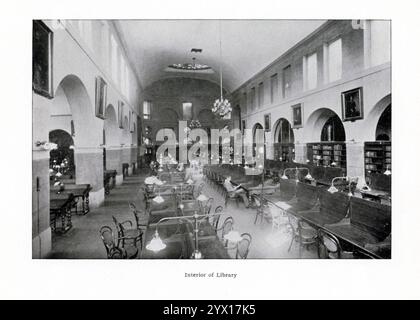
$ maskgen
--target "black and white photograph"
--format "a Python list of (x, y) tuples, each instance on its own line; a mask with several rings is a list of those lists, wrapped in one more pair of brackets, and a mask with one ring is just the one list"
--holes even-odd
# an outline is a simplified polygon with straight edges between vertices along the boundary
[[(142, 291), (132, 297), (169, 298), (176, 288), (182, 288), (178, 298), (204, 298), (224, 287), (220, 300), (236, 292), (238, 297), (251, 298), (250, 287), (262, 298), (278, 294), (283, 299), (297, 297), (321, 299), (328, 297), (372, 298), (394, 295), (385, 289), (401, 283), (400, 289), (409, 285), (420, 262), (414, 255), (416, 222), (415, 213), (416, 167), (416, 132), (408, 124), (419, 120), (413, 88), (419, 61), (407, 45), (420, 46), (414, 41), (415, 19), (403, 19), (412, 13), (392, 12), (390, 4), (356, 6), (363, 2), (355, 0), (346, 13), (331, 1), (333, 8), (308, 1), (305, 10), (264, 0), (256, 12), (229, 3), (221, 11), (216, 3), (203, 5), (203, 12), (180, 10), (181, 3), (152, 10), (158, 3), (144, 4), (94, 6), (77, 1), (63, 13), (56, 6), (33, 5), (33, 14), (22, 6), (22, 25), (13, 24), (17, 39), (8, 44), (24, 43), (22, 48), (4, 50), (2, 61), (14, 66), (12, 75), (4, 73), (2, 84), (21, 82), (16, 90), (6, 90), (4, 159), (14, 158), (4, 166), (7, 205), (4, 224), (8, 260), (17, 261), (6, 282), (12, 296), (35, 295), (34, 289), (21, 293), (17, 284), (36, 282), (34, 288), (50, 287), (43, 295), (50, 296), (61, 286), (67, 290), (59, 294), (70, 297), (74, 287), (80, 291), (80, 298), (111, 297), (105, 286), (127, 298), (126, 286), (144, 283)], [(407, 260), (412, 261), (402, 283), (397, 281)], [(20, 62), (7, 58), (12, 50)], [(7, 108), (11, 101), (20, 106)]]
[[(363, 28), (355, 28), (352, 20), (44, 20), (39, 23), (55, 30), (54, 67), (54, 92), (49, 113), (37, 113), (38, 108), (44, 108), (42, 100), (33, 100), (34, 139), (47, 142), (36, 146), (40, 153), (34, 161), (33, 179), (42, 181), (42, 188), (33, 191), (37, 202), (33, 212), (33, 259), (391, 259), (391, 212), (392, 140), (381, 140), (385, 133), (391, 138), (391, 118), (385, 116), (391, 109), (390, 41), (391, 23), (387, 20), (363, 20)], [(240, 130), (241, 120), (253, 131), (254, 160), (235, 156), (235, 145), (220, 145), (220, 154), (210, 154), (212, 130)], [(74, 38), (82, 38), (90, 50), (109, 53), (105, 60), (92, 55), (86, 62), (71, 58), (81, 47), (74, 45)], [(308, 68), (304, 76), (312, 79), (310, 90), (301, 85), (299, 61), (323, 61), (323, 68)], [(287, 94), (271, 79), (286, 62), (290, 64)], [(274, 39), (273, 30), (283, 42), (281, 46), (272, 46), (270, 54), (262, 55), (259, 46), (269, 37)], [(284, 156), (281, 161), (265, 148), (258, 147), (257, 128), (267, 132), (264, 136), (275, 153)], [(240, 58), (238, 48), (249, 46), (248, 30), (260, 29), (261, 37), (254, 39), (246, 57)], [(198, 140), (191, 134), (200, 128), (208, 137), (201, 141), (200, 151), (189, 152)], [(143, 143), (134, 127), (149, 128), (153, 135)], [(241, 69), (258, 59), (260, 63), (239, 73), (228, 72), (223, 66)], [(370, 52), (361, 51), (367, 30), (371, 41)], [(343, 121), (360, 119), (354, 126), (345, 128), (340, 117), (343, 108)], [(244, 99), (257, 87), (257, 103)], [(370, 65), (353, 63), (366, 57), (371, 54)], [(350, 91), (340, 90), (349, 83), (361, 85)], [(366, 111), (367, 117), (363, 120), (362, 85)], [(43, 136), (46, 126), (53, 129), (49, 138)], [(76, 128), (76, 135), (71, 138), (70, 121)], [(337, 102), (342, 98), (342, 103), (318, 104), (319, 100)], [(96, 92), (90, 93), (91, 84), (96, 78)], [(289, 132), (287, 140), (275, 132)], [(292, 98), (301, 102), (290, 106), (288, 100)], [(38, 57), (38, 46), (34, 45), (33, 57)], [(324, 75), (328, 83), (315, 82)], [(96, 113), (90, 105), (90, 101), (96, 101)], [(140, 148), (148, 150), (147, 155), (139, 153)], [(139, 58), (148, 63), (136, 64)], [(104, 133), (105, 144), (99, 144)], [(110, 76), (104, 79), (98, 73)]]

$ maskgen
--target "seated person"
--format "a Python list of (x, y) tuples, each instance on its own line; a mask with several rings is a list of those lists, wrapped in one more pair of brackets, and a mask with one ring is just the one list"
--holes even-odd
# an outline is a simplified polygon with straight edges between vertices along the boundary
[(223, 184), (228, 193), (239, 196), (242, 198), (246, 208), (250, 207), (249, 206), (249, 202), (247, 193), (242, 187), (241, 189), (241, 185), (233, 186), (231, 182), (231, 178), (230, 176), (225, 179), (224, 184)]

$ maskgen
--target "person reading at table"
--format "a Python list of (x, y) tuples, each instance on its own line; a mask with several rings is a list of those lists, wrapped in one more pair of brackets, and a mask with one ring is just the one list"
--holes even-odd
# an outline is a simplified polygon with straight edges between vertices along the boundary
[(230, 176), (225, 178), (224, 184), (223, 184), (228, 193), (229, 193), (235, 196), (239, 196), (242, 198), (246, 208), (250, 207), (249, 206), (249, 202), (248, 197), (246, 191), (242, 188), (240, 184), (234, 187), (231, 181), (231, 177)]

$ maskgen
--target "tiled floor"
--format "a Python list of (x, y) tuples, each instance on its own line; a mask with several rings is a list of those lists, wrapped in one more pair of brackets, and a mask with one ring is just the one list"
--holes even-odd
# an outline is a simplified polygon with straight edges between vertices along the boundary
[[(122, 185), (114, 188), (106, 198), (104, 205), (99, 208), (93, 210), (85, 216), (73, 216), (73, 228), (63, 235), (53, 235), (53, 246), (50, 258), (57, 259), (106, 259), (105, 249), (99, 235), (100, 226), (108, 225), (114, 229), (112, 218), (114, 215), (119, 221), (130, 220), (134, 223), (134, 218), (128, 207), (128, 202), (134, 202), (139, 209), (143, 207), (141, 190), (139, 191), (146, 175), (135, 175), (125, 179)], [(241, 233), (246, 232), (252, 234), (252, 242), (249, 253), (248, 259), (275, 258), (299, 258), (298, 244), (294, 243), (289, 253), (288, 250), (292, 235), (286, 230), (272, 230), (271, 224), (265, 221), (254, 226), (255, 213), (254, 209), (246, 209), (241, 202), (237, 208), (236, 203), (228, 203), (228, 207), (224, 209), (225, 216), (232, 216), (234, 220), (234, 228)], [(215, 199), (213, 209), (224, 204), (222, 197), (212, 186), (206, 183), (203, 193)], [(302, 258), (317, 258), (316, 249), (313, 245), (307, 249), (302, 249)], [(221, 222), (226, 218), (222, 215)], [(229, 253), (234, 257), (234, 252)]]

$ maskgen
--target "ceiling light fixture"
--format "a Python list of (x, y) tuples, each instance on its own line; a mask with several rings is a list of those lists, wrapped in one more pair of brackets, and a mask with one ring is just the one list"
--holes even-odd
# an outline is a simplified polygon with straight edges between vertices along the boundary
[(231, 113), (232, 109), (230, 102), (226, 99), (223, 98), (223, 85), (222, 64), (222, 50), (221, 29), (221, 23), (219, 20), (219, 35), (220, 57), (220, 98), (215, 101), (213, 105), (212, 112), (219, 116), (223, 118), (223, 117), (227, 116)]

